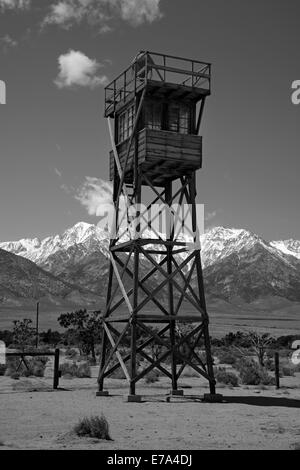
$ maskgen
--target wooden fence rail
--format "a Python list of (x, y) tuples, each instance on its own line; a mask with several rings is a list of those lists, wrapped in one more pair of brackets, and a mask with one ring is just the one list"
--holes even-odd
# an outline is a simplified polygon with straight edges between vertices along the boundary
[(17, 357), (21, 358), (20, 365), (22, 361), (28, 369), (28, 367), (25, 358), (28, 357), (46, 357), (53, 356), (54, 358), (54, 368), (53, 385), (53, 389), (57, 389), (59, 385), (60, 372), (59, 369), (60, 350), (59, 349), (55, 349), (55, 351), (37, 352), (38, 351), (30, 352), (32, 351), (20, 352), (8, 352), (6, 353), (6, 357)]

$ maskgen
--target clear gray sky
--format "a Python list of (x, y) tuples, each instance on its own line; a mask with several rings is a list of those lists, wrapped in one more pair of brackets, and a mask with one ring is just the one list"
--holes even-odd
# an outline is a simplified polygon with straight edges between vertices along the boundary
[(199, 201), (206, 204), (206, 210), (210, 215), (210, 224), (249, 229), (268, 239), (300, 238), (299, 197), (300, 106), (291, 104), (291, 83), (300, 78), (300, 0), (119, 0), (66, 0), (62, 1), (20, 0), (0, 0), (0, 79), (7, 83), (7, 105), (0, 105), (0, 241), (36, 236), (41, 237), (60, 232), (79, 221), (96, 222), (96, 218), (89, 215), (74, 195), (87, 176), (108, 180), (109, 137), (103, 114), (103, 84), (106, 78), (111, 79), (129, 64), (139, 49), (143, 49), (206, 60), (213, 63), (213, 88), (204, 115), (204, 166), (198, 177)]

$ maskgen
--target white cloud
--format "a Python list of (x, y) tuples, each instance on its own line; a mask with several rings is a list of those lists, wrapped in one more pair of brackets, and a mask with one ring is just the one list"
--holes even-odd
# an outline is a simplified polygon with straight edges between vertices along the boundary
[(5, 52), (10, 48), (16, 47), (18, 44), (18, 42), (11, 37), (12, 36), (6, 35), (2, 37), (0, 37), (0, 44)]
[(150, 23), (161, 18), (162, 14), (160, 10), (160, 0), (61, 0), (50, 6), (50, 10), (44, 20), (44, 24), (55, 24), (67, 28), (86, 20), (90, 24), (98, 24), (101, 32), (106, 32), (111, 30), (110, 23), (115, 19), (121, 19), (128, 22), (134, 26), (140, 25), (146, 22)]
[(62, 1), (58, 3), (51, 6), (50, 13), (45, 17), (44, 23), (51, 23), (68, 27), (73, 20), (77, 20), (78, 21), (81, 15), (78, 9), (70, 2)]
[(217, 214), (217, 211), (211, 211), (213, 212), (209, 212), (205, 213), (205, 221), (208, 222), (215, 218)]
[(120, 0), (122, 1), (116, 2), (121, 10), (121, 15), (122, 19), (126, 20), (135, 26), (137, 26), (145, 22), (151, 23), (156, 20), (162, 17), (160, 10), (160, 0)]
[(60, 171), (56, 168), (54, 168), (54, 171), (56, 175), (60, 178), (62, 177), (62, 175), (61, 171)]
[(0, 8), (4, 10), (5, 9), (28, 9), (31, 4), (31, 0), (0, 0)]
[(107, 214), (113, 212), (112, 185), (110, 182), (100, 179), (92, 177), (86, 177), (85, 181), (78, 191), (75, 197), (87, 210), (90, 215), (94, 215), (99, 217), (103, 217)]
[(71, 50), (67, 53), (62, 55), (58, 58), (59, 68), (59, 73), (54, 83), (60, 88), (77, 87), (75, 86), (88, 87), (92, 89), (98, 86), (105, 85), (108, 81), (105, 75), (98, 76), (97, 73), (101, 65), (95, 60), (89, 58), (83, 52)]

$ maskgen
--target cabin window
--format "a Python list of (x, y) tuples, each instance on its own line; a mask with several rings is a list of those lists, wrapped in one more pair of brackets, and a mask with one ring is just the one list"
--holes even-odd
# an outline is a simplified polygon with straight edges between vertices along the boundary
[(161, 103), (147, 103), (145, 110), (145, 126), (148, 128), (152, 129), (161, 130), (162, 128), (162, 107)]
[(118, 121), (118, 141), (119, 143), (129, 138), (131, 135), (133, 131), (134, 121), (134, 106), (130, 106), (130, 107), (120, 114)]
[(190, 109), (188, 105), (182, 104), (170, 104), (168, 108), (168, 130), (177, 133), (188, 134), (190, 130)]

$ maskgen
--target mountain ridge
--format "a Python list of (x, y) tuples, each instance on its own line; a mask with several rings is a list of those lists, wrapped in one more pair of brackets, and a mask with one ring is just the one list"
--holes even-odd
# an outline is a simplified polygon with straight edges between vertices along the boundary
[[(228, 301), (239, 299), (245, 302), (251, 302), (261, 296), (279, 296), (294, 301), (300, 301), (300, 240), (274, 241), (268, 242), (254, 233), (244, 229), (214, 227), (201, 236), (202, 259), (207, 293)], [(36, 238), (0, 243), (0, 248), (20, 257), (27, 259), (64, 282), (92, 292), (95, 295), (104, 296), (107, 283), (109, 248), (109, 235), (107, 231), (94, 225), (83, 222), (79, 222), (59, 235), (50, 236), (42, 240)], [(142, 270), (147, 268), (146, 262), (142, 258), (141, 263)]]

